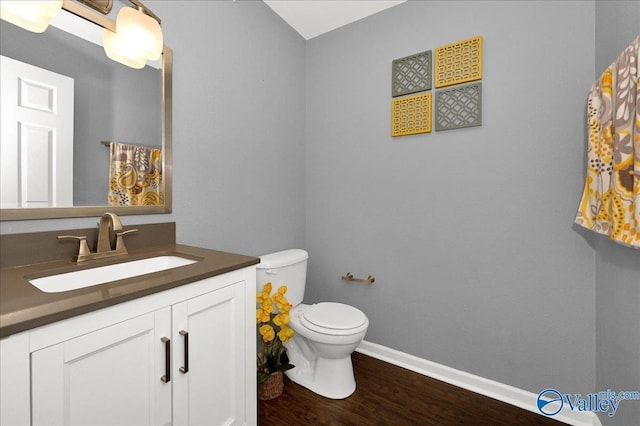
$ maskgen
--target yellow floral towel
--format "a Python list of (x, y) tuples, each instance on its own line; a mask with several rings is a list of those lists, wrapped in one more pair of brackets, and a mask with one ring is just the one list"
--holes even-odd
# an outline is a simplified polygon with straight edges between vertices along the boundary
[(110, 175), (109, 206), (145, 206), (162, 205), (164, 202), (162, 188), (162, 151), (158, 149), (112, 142), (110, 146)]
[(640, 35), (629, 45), (594, 84), (589, 95), (587, 116), (589, 137), (587, 175), (583, 194), (575, 221), (578, 224), (608, 237), (617, 242), (640, 249), (640, 96), (639, 83)]

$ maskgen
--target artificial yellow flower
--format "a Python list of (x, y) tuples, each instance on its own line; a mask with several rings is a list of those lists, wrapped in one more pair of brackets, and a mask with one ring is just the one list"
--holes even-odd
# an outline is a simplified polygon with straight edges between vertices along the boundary
[(275, 302), (277, 304), (281, 304), (283, 300), (286, 298), (282, 295), (278, 293), (276, 293), (273, 297), (273, 302)]
[(266, 303), (261, 304), (261, 309), (267, 314), (271, 314), (273, 311), (273, 306), (271, 301), (269, 299), (268, 303), (264, 302)]
[(272, 290), (272, 284), (270, 281), (263, 286), (263, 293), (269, 296)]
[(290, 328), (284, 325), (278, 333), (278, 337), (284, 342), (288, 342), (290, 338), (294, 336), (294, 331)]
[(261, 291), (256, 294), (257, 307), (256, 312), (256, 324), (262, 339), (258, 346), (257, 362), (258, 378), (260, 384), (276, 371), (282, 371), (295, 367), (289, 363), (282, 360), (282, 354), (287, 350), (282, 343), (288, 341), (294, 336), (294, 331), (286, 325), (290, 320), (289, 312), (292, 307), (284, 295), (287, 290), (287, 286), (280, 286), (275, 294), (271, 297), (272, 283), (266, 283)]
[(274, 317), (273, 321), (277, 326), (282, 327), (287, 324), (289, 323), (289, 315), (286, 313), (279, 313)]
[(258, 304), (262, 304), (263, 303), (265, 298), (263, 292), (257, 292), (256, 295), (256, 301)]
[(289, 312), (292, 306), (288, 301), (285, 296), (279, 293), (277, 293), (273, 296), (273, 300), (276, 304), (280, 312)]
[(275, 331), (270, 325), (266, 324), (259, 328), (259, 331), (261, 335), (264, 342), (268, 342), (272, 341), (275, 337)]
[(262, 309), (257, 309), (256, 312), (256, 323), (265, 323), (269, 321), (270, 319), (270, 315)]
[(290, 310), (292, 306), (292, 305), (285, 301), (284, 303), (280, 304), (278, 304), (278, 308), (280, 312), (284, 313), (288, 313)]

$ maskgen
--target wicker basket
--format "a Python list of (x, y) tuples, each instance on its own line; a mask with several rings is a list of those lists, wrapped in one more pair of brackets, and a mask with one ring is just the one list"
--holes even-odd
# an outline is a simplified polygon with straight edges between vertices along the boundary
[(270, 375), (267, 380), (262, 383), (258, 384), (258, 398), (261, 400), (270, 400), (279, 397), (283, 392), (284, 385), (283, 374), (280, 370)]

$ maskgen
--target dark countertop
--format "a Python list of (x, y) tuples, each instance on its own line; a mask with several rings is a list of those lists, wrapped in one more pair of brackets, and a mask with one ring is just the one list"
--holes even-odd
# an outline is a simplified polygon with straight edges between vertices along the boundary
[[(176, 244), (164, 245), (130, 251), (127, 256), (101, 260), (93, 260), (79, 264), (73, 263), (70, 259), (0, 269), (0, 338), (127, 301), (260, 263), (260, 258)], [(45, 293), (29, 283), (29, 279), (50, 275), (75, 271), (162, 255), (176, 255), (199, 260), (192, 264), (176, 268), (80, 289), (55, 293)]]

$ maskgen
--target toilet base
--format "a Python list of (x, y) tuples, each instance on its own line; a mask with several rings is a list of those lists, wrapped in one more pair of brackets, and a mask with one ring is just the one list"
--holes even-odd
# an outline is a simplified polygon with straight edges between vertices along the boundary
[(312, 362), (285, 372), (286, 376), (294, 382), (310, 390), (315, 393), (330, 399), (343, 399), (349, 397), (356, 390), (356, 384), (353, 372), (351, 357), (350, 355), (345, 358), (335, 359), (330, 359), (318, 357)]

